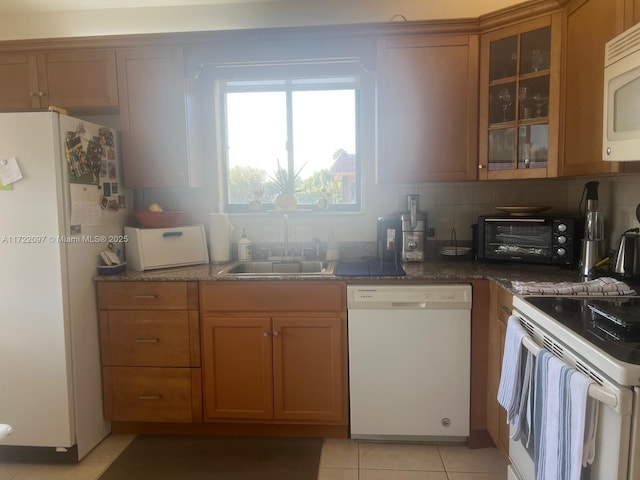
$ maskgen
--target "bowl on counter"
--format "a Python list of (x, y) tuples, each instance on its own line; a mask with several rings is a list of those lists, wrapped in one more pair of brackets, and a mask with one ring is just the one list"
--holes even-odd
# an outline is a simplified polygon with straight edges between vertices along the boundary
[(187, 212), (183, 210), (169, 210), (159, 211), (140, 210), (133, 212), (140, 226), (148, 228), (171, 228), (183, 225)]

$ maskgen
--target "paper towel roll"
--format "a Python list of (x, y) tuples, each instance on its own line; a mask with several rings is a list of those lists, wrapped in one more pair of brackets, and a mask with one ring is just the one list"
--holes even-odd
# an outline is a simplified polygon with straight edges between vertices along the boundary
[(228, 221), (228, 215), (224, 213), (210, 213), (209, 238), (209, 248), (211, 263), (224, 263), (231, 261), (231, 236), (233, 228), (232, 224)]
[(4, 438), (12, 432), (12, 428), (10, 425), (6, 424), (0, 424), (0, 440), (4, 439)]

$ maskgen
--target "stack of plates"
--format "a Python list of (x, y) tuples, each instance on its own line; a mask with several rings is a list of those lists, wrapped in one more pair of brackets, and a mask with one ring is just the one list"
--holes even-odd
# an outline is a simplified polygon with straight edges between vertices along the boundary
[(441, 248), (440, 253), (445, 256), (462, 256), (470, 254), (472, 249), (469, 247), (460, 247), (450, 246), (446, 246)]

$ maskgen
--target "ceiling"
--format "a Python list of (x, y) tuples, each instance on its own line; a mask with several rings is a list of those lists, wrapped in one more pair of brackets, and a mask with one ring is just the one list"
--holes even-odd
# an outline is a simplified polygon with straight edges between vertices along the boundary
[(385, 22), (391, 19), (403, 19), (414, 21), (438, 19), (472, 18), (528, 0), (267, 0), (0, 0), (0, 41), (57, 38), (226, 30), (351, 24), (358, 23)]
[(126, 8), (147, 7), (165, 7), (230, 4), (271, 2), (275, 0), (0, 0), (0, 12), (25, 13), (89, 10)]

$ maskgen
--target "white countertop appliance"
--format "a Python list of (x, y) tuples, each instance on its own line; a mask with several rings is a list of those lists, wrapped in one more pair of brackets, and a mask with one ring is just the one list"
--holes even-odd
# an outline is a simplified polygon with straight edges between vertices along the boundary
[[(591, 378), (596, 383), (589, 388), (589, 395), (601, 402), (599, 410), (594, 462), (583, 470), (582, 478), (593, 480), (637, 480), (640, 475), (640, 297), (632, 296), (606, 297), (555, 296), (523, 297), (515, 296), (513, 302), (515, 315), (531, 338), (525, 337), (524, 346), (536, 355), (541, 347), (550, 352), (567, 364)], [(526, 448), (523, 442), (510, 439), (509, 454), (512, 463), (509, 467), (508, 480), (534, 480), (533, 442)]]
[(0, 192), (0, 419), (12, 426), (13, 432), (0, 443), (0, 460), (16, 461), (33, 460), (56, 462), (77, 462), (99, 443), (111, 430), (103, 414), (98, 318), (94, 282), (100, 252), (106, 250), (109, 242), (123, 242), (123, 226), (129, 211), (122, 205), (131, 205), (121, 181), (117, 132), (86, 121), (48, 112), (0, 113), (0, 166), (15, 157), (23, 178), (11, 184), (12, 190)]
[(193, 225), (170, 228), (145, 228), (125, 227), (125, 233), (127, 240), (125, 248), (128, 265), (133, 269), (138, 271), (209, 263), (209, 259), (205, 229), (204, 225)]
[(638, 39), (640, 32), (640, 24), (636, 24), (624, 32), (607, 42), (605, 46), (604, 72), (603, 119), (603, 127), (602, 158), (606, 161), (635, 161), (640, 160), (640, 115), (638, 115), (638, 105), (640, 101), (640, 43)]
[(361, 439), (461, 441), (469, 437), (470, 405), (470, 355), (471, 285), (348, 285), (347, 292), (349, 349), (350, 413), (351, 438)]

